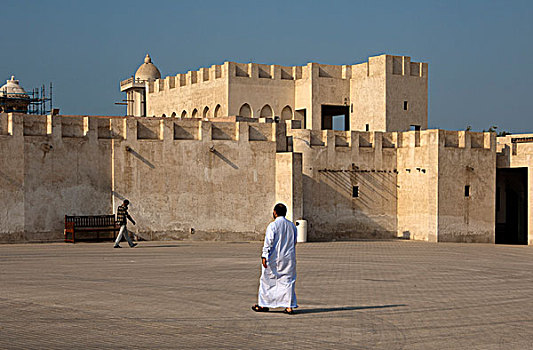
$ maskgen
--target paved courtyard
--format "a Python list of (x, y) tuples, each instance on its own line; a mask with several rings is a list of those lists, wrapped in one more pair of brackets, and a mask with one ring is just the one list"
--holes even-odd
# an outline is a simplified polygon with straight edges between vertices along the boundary
[(77, 348), (114, 349), (441, 349), (533, 349), (533, 247), (477, 244), (439, 244), (403, 241), (364, 241), (301, 244), (297, 246), (298, 268), (297, 294), (300, 307), (296, 315), (287, 315), (278, 310), (267, 313), (254, 313), (249, 307), (255, 303), (258, 286), (260, 243), (204, 242), (141, 242), (137, 248), (113, 249), (110, 243), (0, 245), (0, 349), (73, 349)]

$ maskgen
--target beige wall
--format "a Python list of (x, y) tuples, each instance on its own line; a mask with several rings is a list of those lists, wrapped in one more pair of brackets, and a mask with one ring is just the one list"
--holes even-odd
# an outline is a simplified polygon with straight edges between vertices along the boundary
[(423, 132), (412, 131), (398, 134), (398, 142), (399, 146), (397, 156), (398, 187), (398, 237), (409, 239), (437, 242), (438, 236), (438, 200), (439, 196), (438, 185), (438, 172), (439, 166), (438, 159), (438, 130), (430, 130)]
[(350, 81), (350, 98), (353, 105), (353, 112), (351, 115), (351, 130), (366, 130), (365, 126), (369, 123), (369, 130), (374, 131), (387, 131), (386, 118), (386, 56), (369, 57), (368, 62), (352, 66), (352, 78)]
[[(365, 130), (365, 125), (369, 124), (370, 130), (385, 131), (408, 131), (411, 125), (419, 125), (422, 130), (427, 129), (428, 109), (428, 63), (411, 62), (409, 56), (400, 56), (382, 55), (375, 57), (370, 57), (368, 62), (352, 66), (351, 93), (351, 100), (354, 110), (352, 114), (351, 126), (352, 130)], [(404, 110), (404, 101), (407, 101), (407, 110)]]
[[(493, 133), (472, 133), (463, 131), (455, 132), (441, 132), (439, 139), (439, 209), (438, 213), (439, 227), (439, 242), (468, 242), (495, 243), (495, 218), (496, 156), (496, 141)], [(455, 134), (450, 146), (446, 146), (446, 139), (453, 133), (458, 135), (459, 148), (455, 146)], [(470, 196), (465, 196), (465, 185), (470, 186)]]
[(180, 74), (160, 79), (147, 83), (148, 88), (147, 95), (147, 117), (162, 117), (163, 113), (167, 117), (171, 117), (174, 112), (176, 117), (181, 117), (184, 110), (187, 114), (187, 118), (191, 118), (195, 108), (198, 114), (197, 118), (202, 118), (205, 107), (209, 109), (208, 116), (213, 117), (217, 105), (220, 105), (220, 113), (224, 116), (228, 116), (228, 72), (229, 62), (221, 66), (212, 66), (210, 69), (204, 68), (198, 71), (190, 71), (185, 74)]
[(229, 240), (260, 240), (271, 218), (272, 209), (276, 201), (276, 124), (228, 122), (213, 123), (194, 120), (182, 120), (141, 118), (131, 119), (126, 120), (126, 140), (114, 140), (114, 179), (115, 207), (122, 198), (128, 198), (131, 202), (131, 214), (139, 224), (131, 229), (146, 239), (206, 239)]
[[(308, 228), (309, 240), (353, 239), (358, 238), (390, 238), (396, 236), (396, 174), (394, 170), (396, 163), (396, 152), (389, 142), (393, 136), (379, 133), (297, 130), (293, 129), (287, 132), (293, 137), (294, 151), (302, 154), (303, 203), (304, 207), (303, 216), (309, 223)], [(352, 198), (353, 186), (359, 186), (359, 197)], [(382, 140), (385, 136), (386, 140), (384, 149)]]
[(276, 172), (275, 176), (276, 180), (276, 203), (284, 203), (287, 207), (287, 219), (294, 221), (299, 220), (303, 218), (303, 203), (302, 162), (302, 157), (301, 153), (283, 152), (276, 154)]
[[(252, 117), (259, 118), (261, 110), (266, 104), (271, 107), (274, 116), (280, 116), (284, 107), (289, 106), (294, 114), (294, 102), (295, 98), (294, 79), (292, 76), (292, 67), (283, 67), (275, 65), (245, 64), (241, 64), (229, 62), (229, 92), (228, 97), (229, 110), (229, 115), (239, 115), (240, 107), (247, 102), (252, 111)], [(245, 72), (249, 76), (238, 76), (236, 72), (238, 70)], [(285, 73), (282, 79), (282, 69)]]
[[(398, 237), (444, 242), (494, 242), (495, 222), (495, 141), (490, 133), (473, 133), (462, 131), (427, 130), (419, 132), (411, 132), (401, 133), (401, 146), (398, 150)], [(470, 197), (465, 197), (465, 185), (470, 185)]]
[[(372, 131), (408, 131), (411, 124), (420, 125), (422, 130), (427, 128), (427, 82), (428, 64), (411, 62), (408, 56), (399, 56), (383, 55), (369, 58), (368, 62), (356, 65), (331, 65), (312, 63), (302, 66), (286, 67), (277, 65), (247, 64), (231, 62), (165, 78), (148, 83), (147, 106), (147, 116), (181, 116), (183, 110), (187, 111), (187, 117), (191, 117), (194, 109), (198, 110), (198, 117), (203, 117), (202, 111), (207, 106), (211, 112), (207, 115), (212, 118), (215, 106), (220, 103), (222, 116), (239, 115), (241, 106), (247, 104), (252, 108), (251, 117), (260, 117), (262, 107), (268, 104), (271, 108), (274, 116), (281, 116), (283, 108), (289, 106), (294, 119), (298, 119), (294, 110), (306, 109), (306, 129), (321, 130), (321, 105), (350, 106), (350, 129), (364, 131), (367, 123)], [(404, 101), (408, 101), (408, 109), (404, 110)]]
[(9, 114), (0, 113), (0, 222), (0, 242), (12, 240), (22, 240), (24, 237), (24, 138), (22, 134), (22, 115), (16, 114)]
[[(428, 63), (411, 62), (410, 57), (404, 56), (386, 56), (387, 63), (386, 92), (386, 131), (406, 131), (410, 129), (410, 125), (419, 125), (422, 130), (427, 129), (428, 123)], [(407, 110), (404, 110), (404, 102), (407, 101)], [(401, 72), (398, 65), (401, 65)]]
[[(399, 133), (289, 130), (288, 134), (293, 137), (294, 151), (302, 153), (304, 218), (309, 221), (310, 239), (397, 237), (424, 241), (483, 242), (494, 242), (495, 182), (495, 149), (491, 134), (436, 130), (415, 131)], [(359, 198), (352, 198), (352, 186), (359, 186)], [(464, 197), (464, 185), (470, 185), (471, 193), (469, 198)]]
[(10, 132), (1, 136), (0, 159), (2, 166), (0, 177), (0, 191), (2, 195), (0, 206), (1, 225), (0, 230), (0, 241), (41, 241), (61, 239), (64, 226), (64, 215), (92, 215), (109, 213), (111, 209), (111, 140), (98, 139), (98, 119), (79, 117), (56, 117), (1, 114), (2, 125), (8, 120)]
[[(131, 200), (131, 213), (139, 223), (131, 229), (146, 239), (197, 239), (260, 240), (271, 218), (272, 209), (277, 200), (286, 200), (291, 214), (302, 218), (301, 187), (301, 157), (295, 153), (275, 153), (285, 146), (285, 133), (281, 124), (228, 122), (213, 123), (196, 120), (181, 120), (154, 118), (120, 118), (56, 117), (1, 114), (0, 119), (0, 160), (3, 166), (0, 175), (0, 216), (2, 223), (0, 230), (0, 241), (61, 240), (64, 226), (64, 215), (91, 215), (112, 213), (123, 198)], [(281, 179), (276, 187), (277, 176)]]

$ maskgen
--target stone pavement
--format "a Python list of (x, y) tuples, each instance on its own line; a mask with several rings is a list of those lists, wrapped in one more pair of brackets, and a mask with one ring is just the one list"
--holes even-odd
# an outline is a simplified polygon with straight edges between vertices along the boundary
[(112, 243), (0, 245), (0, 349), (7, 349), (393, 349), (533, 349), (533, 248), (524, 246), (502, 246), (479, 244), (440, 244), (404, 241), (372, 241), (299, 244), (297, 248), (298, 264), (297, 296), (300, 306), (298, 314), (290, 316), (280, 312), (254, 313), (249, 308), (255, 301), (258, 286), (260, 243), (202, 242), (141, 242), (137, 248), (112, 249)]

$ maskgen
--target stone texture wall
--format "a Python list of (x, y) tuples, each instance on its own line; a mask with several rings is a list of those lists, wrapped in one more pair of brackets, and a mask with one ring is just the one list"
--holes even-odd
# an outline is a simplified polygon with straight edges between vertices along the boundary
[(2, 165), (0, 176), (0, 221), (0, 242), (58, 240), (62, 238), (65, 215), (88, 215), (111, 213), (111, 140), (98, 140), (97, 119), (80, 117), (74, 118), (1, 114), (0, 119), (8, 121), (9, 131), (0, 136), (0, 161)]
[[(408, 56), (400, 56), (382, 55), (369, 58), (368, 62), (355, 65), (331, 65), (312, 63), (303, 66), (285, 67), (277, 65), (245, 64), (230, 62), (182, 74), (171, 76), (148, 83), (147, 100), (147, 116), (167, 116), (209, 118), (232, 115), (256, 118), (274, 116), (303, 120), (295, 110), (306, 110), (305, 125), (307, 129), (318, 130), (322, 129), (322, 105), (349, 106), (350, 114), (350, 129), (363, 131), (368, 123), (370, 131), (408, 131), (411, 125), (420, 125), (421, 129), (427, 129), (427, 82), (428, 64), (411, 62)], [(241, 107), (246, 104), (252, 109), (242, 116)], [(272, 115), (261, 113), (265, 107)], [(404, 100), (408, 102), (407, 110), (404, 110)]]
[(228, 109), (229, 105), (228, 100), (228, 71), (229, 63), (222, 66), (214, 66), (210, 69), (203, 68), (199, 71), (191, 71), (186, 74), (179, 74), (175, 76), (171, 76), (148, 83), (148, 90), (146, 94), (147, 102), (146, 113), (148, 117), (184, 117), (191, 118), (195, 112), (194, 118), (210, 118), (215, 117), (215, 111), (220, 116), (226, 116), (230, 115)]
[[(495, 143), (490, 133), (477, 133), (437, 130), (414, 131), (401, 133), (313, 131), (289, 129), (288, 134), (293, 136), (294, 150), (302, 153), (304, 218), (309, 221), (309, 238), (315, 240), (366, 238), (400, 238), (429, 241), (478, 242), (494, 242), (495, 182)], [(472, 192), (467, 199), (464, 194), (464, 185), (469, 185)], [(354, 186), (357, 186), (358, 196), (354, 197)]]
[[(299, 129), (297, 122), (269, 123), (242, 121), (238, 118), (209, 122), (196, 119), (156, 118), (109, 118), (0, 114), (0, 241), (61, 240), (65, 214), (90, 215), (112, 213), (123, 198), (131, 200), (131, 212), (139, 224), (131, 229), (144, 239), (262, 240), (274, 204), (280, 200), (289, 206), (289, 218), (309, 220), (309, 240), (371, 238), (400, 238), (443, 242), (494, 242), (496, 148), (493, 134), (435, 130), (400, 132), (352, 132)], [(529, 166), (530, 144), (508, 144), (502, 141), (499, 164), (505, 166)], [(465, 185), (470, 186), (470, 195), (465, 197)]]
[(438, 176), (439, 163), (438, 152), (438, 130), (429, 130), (424, 132), (413, 131), (399, 134), (399, 144), (397, 160), (398, 182), (398, 237), (406, 239), (423, 240), (437, 243), (438, 237), (438, 201), (439, 197)]
[[(147, 239), (194, 239), (251, 240), (261, 239), (270, 220), (272, 209), (277, 200), (286, 200), (292, 212), (301, 217), (301, 161), (297, 154), (275, 152), (286, 146), (284, 128), (279, 127), (283, 124), (262, 123), (226, 122), (215, 123), (192, 120), (179, 121), (166, 118), (103, 118), (13, 115), (0, 114), (0, 161), (2, 165), (0, 176), (0, 242), (29, 241), (53, 241), (62, 239), (65, 215), (92, 215), (112, 213), (123, 198), (131, 200), (131, 213), (139, 224), (130, 228), (140, 236)], [(276, 188), (276, 174), (284, 179)]]
[[(271, 218), (272, 209), (276, 201), (276, 124), (244, 123), (214, 123), (195, 120), (181, 121), (141, 118), (126, 120), (126, 139), (114, 141), (114, 208), (124, 198), (130, 199), (131, 205), (130, 212), (139, 224), (130, 228), (144, 239), (260, 240)], [(139, 130), (153, 130), (153, 134), (146, 133), (142, 138)], [(183, 129), (189, 130), (192, 137), (185, 139)]]
[[(438, 188), (439, 199), (438, 218), (438, 242), (468, 242), (495, 243), (495, 216), (496, 208), (495, 204), (496, 164), (496, 146), (495, 133), (474, 133), (459, 131), (458, 135), (459, 147), (451, 146), (446, 146), (446, 136), (451, 132), (440, 132), (439, 137)], [(469, 195), (465, 195), (465, 186), (469, 186)]]
[[(310, 240), (352, 239), (361, 238), (391, 238), (396, 236), (397, 227), (396, 150), (392, 141), (393, 135), (373, 132), (346, 132), (334, 131), (288, 130), (293, 139), (294, 151), (302, 153), (303, 203), (303, 218), (308, 220), (308, 236)], [(353, 197), (354, 186), (358, 187), (358, 197)]]

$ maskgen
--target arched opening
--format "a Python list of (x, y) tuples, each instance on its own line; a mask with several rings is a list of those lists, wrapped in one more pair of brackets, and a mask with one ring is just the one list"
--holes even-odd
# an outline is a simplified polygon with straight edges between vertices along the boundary
[(210, 117), (209, 112), (209, 108), (206, 106), (203, 111), (203, 115), (202, 113), (203, 118), (208, 118)]
[(175, 118), (176, 116), (176, 112), (174, 112), (171, 114), (171, 118)]
[(183, 110), (181, 114), (181, 118), (186, 118), (187, 116), (187, 111), (185, 110)]
[(273, 112), (271, 107), (267, 104), (261, 109), (260, 113), (260, 117), (266, 118), (270, 118), (273, 116)]
[(198, 116), (198, 110), (195, 108), (192, 113), (192, 118), (197, 118)]
[(221, 117), (221, 107), (219, 103), (215, 108), (214, 112), (214, 116), (215, 118), (220, 117)]
[(285, 106), (282, 111), (281, 115), (281, 119), (282, 121), (289, 120), (293, 119), (292, 110), (290, 106)]
[(252, 116), (252, 111), (249, 104), (246, 103), (242, 105), (239, 111), (239, 116), (244, 117), (251, 118)]

